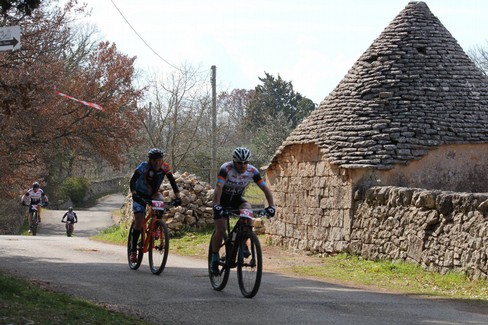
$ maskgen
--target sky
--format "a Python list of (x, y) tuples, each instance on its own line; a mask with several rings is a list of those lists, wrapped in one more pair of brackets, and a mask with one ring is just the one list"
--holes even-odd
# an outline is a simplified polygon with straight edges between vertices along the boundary
[[(79, 0), (92, 8), (92, 16), (89, 22), (97, 26), (101, 33), (98, 37), (116, 44), (119, 51), (130, 56), (137, 56), (135, 66), (140, 70), (170, 73), (185, 62), (210, 73), (211, 65), (216, 65), (217, 92), (239, 89), (252, 89), (261, 83), (258, 78), (265, 76), (265, 72), (293, 83), (293, 89), (318, 104), (333, 90), (363, 53), (390, 23), (408, 4), (408, 0), (209, 0), (146, 0), (142, 1), (126, 0)], [(466, 52), (476, 46), (488, 46), (488, 0), (424, 0), (431, 11), (450, 32)]]

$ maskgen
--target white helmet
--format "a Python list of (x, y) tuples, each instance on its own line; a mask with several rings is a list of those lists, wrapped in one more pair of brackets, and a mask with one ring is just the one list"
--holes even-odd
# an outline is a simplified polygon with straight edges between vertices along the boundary
[(247, 148), (243, 147), (237, 147), (233, 152), (233, 160), (237, 162), (248, 162), (251, 156), (251, 152)]

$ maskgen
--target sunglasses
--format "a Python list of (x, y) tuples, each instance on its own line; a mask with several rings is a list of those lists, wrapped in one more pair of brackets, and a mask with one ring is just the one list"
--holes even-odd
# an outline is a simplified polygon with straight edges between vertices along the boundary
[(239, 161), (234, 161), (234, 163), (241, 165), (247, 164), (250, 162), (248, 161), (243, 161), (245, 162)]

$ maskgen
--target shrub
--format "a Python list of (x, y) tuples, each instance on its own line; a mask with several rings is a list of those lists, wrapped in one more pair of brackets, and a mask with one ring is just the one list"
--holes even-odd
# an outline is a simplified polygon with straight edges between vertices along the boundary
[(83, 201), (85, 197), (90, 184), (89, 180), (85, 178), (79, 177), (70, 177), (65, 180), (61, 185), (61, 192), (65, 195), (70, 198), (74, 205), (80, 205)]

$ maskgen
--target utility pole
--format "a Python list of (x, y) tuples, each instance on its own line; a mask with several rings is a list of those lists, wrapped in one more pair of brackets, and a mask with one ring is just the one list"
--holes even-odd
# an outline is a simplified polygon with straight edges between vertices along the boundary
[(216, 96), (216, 66), (212, 64), (211, 68), (212, 72), (211, 75), (212, 97), (212, 144), (211, 165), (209, 179), (210, 184), (213, 178), (216, 174), (216, 167), (217, 145), (216, 141), (217, 137), (216, 135), (217, 131), (217, 119)]

